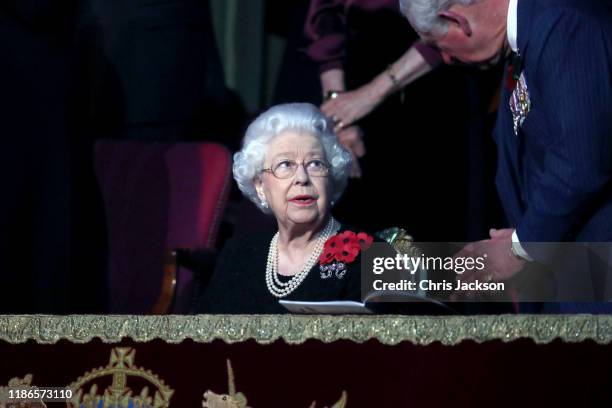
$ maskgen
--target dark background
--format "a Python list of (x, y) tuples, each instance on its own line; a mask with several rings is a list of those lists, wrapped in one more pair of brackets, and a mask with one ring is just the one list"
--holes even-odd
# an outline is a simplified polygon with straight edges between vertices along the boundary
[[(247, 124), (256, 114), (276, 103), (295, 101), (321, 102), (318, 68), (303, 52), (308, 42), (302, 31), (309, 1), (252, 0), (3, 0), (0, 4), (0, 53), (4, 62), (0, 66), (0, 132), (3, 136), (0, 213), (0, 278), (4, 289), (0, 298), (0, 313), (102, 313), (108, 310), (108, 241), (104, 208), (93, 165), (95, 142), (102, 139), (175, 142), (184, 141), (217, 141), (235, 152)], [(404, 103), (395, 95), (363, 122), (368, 152), (363, 160), (364, 180), (353, 181), (335, 211), (341, 221), (373, 232), (388, 227), (401, 226), (421, 241), (467, 241), (484, 238), (489, 227), (503, 224), (492, 182), (495, 158), (489, 131), (495, 115), (489, 113), (490, 101), (499, 83), (501, 69), (484, 74), (463, 69), (443, 68), (406, 89)], [(400, 56), (410, 41), (367, 16), (361, 18), (370, 32), (352, 44), (352, 55), (364, 55), (373, 63), (365, 67), (360, 58), (354, 58), (348, 85), (358, 86), (388, 64), (370, 53), (385, 49), (385, 58)], [(223, 223), (218, 248), (228, 237), (274, 228), (272, 219), (264, 216), (234, 190)], [(398, 24), (408, 25), (399, 15), (392, 18)]]
[[(383, 345), (374, 340), (359, 344), (348, 341), (339, 341), (329, 344), (311, 340), (299, 345), (288, 345), (281, 341), (268, 345), (259, 345), (252, 341), (229, 345), (219, 340), (205, 345), (187, 341), (178, 344), (168, 344), (161, 341), (138, 343), (127, 341), (112, 345), (96, 340), (86, 344), (73, 344), (63, 341), (53, 345), (26, 344), (18, 345), (0, 344), (0, 354), (13, 356), (10, 360), (1, 362), (0, 384), (6, 384), (11, 377), (33, 374), (33, 384), (40, 386), (62, 386), (70, 384), (88, 371), (108, 364), (111, 348), (119, 346), (136, 348), (135, 365), (152, 371), (174, 390), (170, 406), (187, 407), (201, 406), (202, 394), (209, 389), (219, 394), (227, 392), (226, 358), (231, 360), (235, 376), (236, 390), (245, 394), (251, 407), (307, 407), (316, 399), (318, 407), (330, 406), (338, 400), (343, 389), (348, 392), (348, 407), (411, 407), (416, 406), (439, 407), (510, 407), (565, 406), (602, 407), (612, 404), (609, 386), (612, 380), (612, 351), (609, 346), (597, 344), (591, 341), (575, 344), (556, 341), (543, 346), (526, 339), (512, 342), (492, 341), (479, 344), (468, 340), (452, 347), (436, 343), (421, 347), (407, 342), (392, 346)], [(139, 382), (129, 382), (139, 394)]]

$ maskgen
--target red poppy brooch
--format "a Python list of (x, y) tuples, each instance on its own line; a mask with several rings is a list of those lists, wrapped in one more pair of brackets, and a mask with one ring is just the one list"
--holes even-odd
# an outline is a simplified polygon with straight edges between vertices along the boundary
[(333, 276), (341, 280), (345, 275), (347, 270), (347, 264), (354, 262), (360, 252), (368, 249), (371, 245), (373, 241), (373, 237), (364, 232), (356, 233), (352, 231), (345, 231), (332, 236), (325, 242), (322, 254), (319, 259), (320, 267), (320, 274), (322, 279), (327, 279)]

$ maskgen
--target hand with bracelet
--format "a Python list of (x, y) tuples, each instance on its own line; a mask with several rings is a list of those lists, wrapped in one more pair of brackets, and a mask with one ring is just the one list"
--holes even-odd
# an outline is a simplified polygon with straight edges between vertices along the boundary
[(373, 110), (382, 102), (383, 98), (373, 90), (370, 83), (365, 85), (352, 91), (337, 93), (335, 97), (326, 100), (321, 107), (322, 112), (334, 121), (336, 126), (334, 130), (338, 131), (343, 128), (352, 125), (357, 121), (369, 114)]
[[(336, 86), (327, 88), (324, 102), (321, 107), (322, 112), (336, 123), (336, 131), (352, 125), (370, 113), (389, 96), (402, 89), (407, 85), (433, 69), (417, 49), (413, 46), (395, 62), (371, 81), (354, 90), (344, 91), (343, 83)], [(324, 72), (322, 76), (322, 82), (325, 88)]]

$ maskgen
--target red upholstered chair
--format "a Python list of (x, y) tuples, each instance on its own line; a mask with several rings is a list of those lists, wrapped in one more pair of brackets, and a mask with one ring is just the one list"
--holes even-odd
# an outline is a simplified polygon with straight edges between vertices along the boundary
[(105, 204), (109, 241), (110, 313), (187, 313), (196, 295), (196, 277), (191, 270), (177, 266), (175, 247), (214, 251), (217, 234), (229, 194), (231, 175), (231, 159), (226, 147), (212, 143), (160, 143), (125, 141), (99, 141), (95, 146), (96, 171)]

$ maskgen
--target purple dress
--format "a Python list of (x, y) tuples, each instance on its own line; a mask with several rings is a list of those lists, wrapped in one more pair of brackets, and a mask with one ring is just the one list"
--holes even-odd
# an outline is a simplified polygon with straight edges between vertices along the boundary
[(383, 26), (378, 27), (379, 34), (377, 47), (384, 48), (390, 43), (404, 40), (397, 35), (405, 36), (406, 51), (412, 42), (431, 67), (441, 63), (441, 57), (437, 50), (416, 39), (413, 32), (411, 36), (405, 34), (405, 27), (398, 31), (393, 26), (404, 24), (407, 29), (411, 30), (407, 21), (401, 16), (399, 8), (399, 0), (312, 0), (305, 26), (305, 33), (312, 41), (306, 52), (310, 58), (319, 64), (321, 73), (334, 68), (343, 68), (347, 59), (349, 50), (349, 37), (363, 37), (363, 31), (367, 32), (372, 21), (374, 27), (378, 18), (388, 21), (395, 20), (396, 22), (387, 27)]

